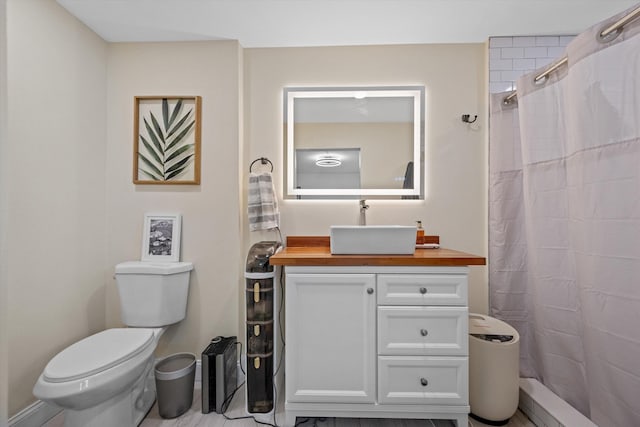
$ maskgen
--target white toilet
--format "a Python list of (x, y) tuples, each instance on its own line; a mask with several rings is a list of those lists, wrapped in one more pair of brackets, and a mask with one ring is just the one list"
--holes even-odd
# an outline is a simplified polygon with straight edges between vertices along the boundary
[(134, 261), (118, 264), (115, 270), (121, 305), (122, 322), (131, 328), (119, 328), (109, 329), (83, 339), (60, 352), (48, 363), (33, 389), (34, 395), (41, 400), (65, 408), (65, 426), (102, 427), (133, 427), (140, 423), (155, 401), (155, 383), (153, 375), (154, 352), (160, 337), (167, 327), (184, 319), (186, 312), (190, 273), (194, 265), (188, 262), (160, 263)]

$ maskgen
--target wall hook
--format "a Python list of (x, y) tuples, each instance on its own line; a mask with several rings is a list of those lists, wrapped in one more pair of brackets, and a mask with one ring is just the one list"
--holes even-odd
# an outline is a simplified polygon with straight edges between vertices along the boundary
[(474, 123), (477, 119), (478, 116), (476, 115), (473, 116), (473, 119), (470, 119), (470, 115), (468, 114), (463, 114), (461, 118), (462, 122), (472, 124), (470, 123)]

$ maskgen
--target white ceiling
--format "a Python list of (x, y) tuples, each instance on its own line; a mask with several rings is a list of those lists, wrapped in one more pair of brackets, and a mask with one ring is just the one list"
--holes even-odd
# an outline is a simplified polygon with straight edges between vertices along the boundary
[(532, 35), (568, 35), (577, 34), (594, 24), (637, 4), (637, 0), (56, 0), (64, 7), (103, 38), (109, 42), (210, 40), (227, 39), (238, 40), (243, 47), (273, 47), (437, 43), (464, 43), (483, 42), (493, 36)]

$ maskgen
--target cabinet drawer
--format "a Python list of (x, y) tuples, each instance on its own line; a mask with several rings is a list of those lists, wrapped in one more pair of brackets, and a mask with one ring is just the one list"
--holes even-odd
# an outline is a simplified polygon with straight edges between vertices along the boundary
[(383, 355), (445, 355), (468, 356), (468, 311), (467, 307), (378, 306), (378, 354)]
[(467, 305), (467, 276), (463, 274), (426, 274), (422, 275), (406, 274), (380, 274), (378, 278), (378, 304), (399, 305)]
[(378, 375), (379, 379), (378, 402), (392, 404), (423, 404), (464, 405), (468, 404), (468, 359), (464, 357), (429, 357), (407, 356), (380, 356), (378, 362)]

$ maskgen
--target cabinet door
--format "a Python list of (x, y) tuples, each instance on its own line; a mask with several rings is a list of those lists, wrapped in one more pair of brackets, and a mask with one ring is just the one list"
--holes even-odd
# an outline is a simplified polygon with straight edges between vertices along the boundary
[(288, 402), (365, 403), (375, 402), (376, 384), (375, 312), (376, 308), (375, 279), (374, 274), (286, 274), (286, 393)]

